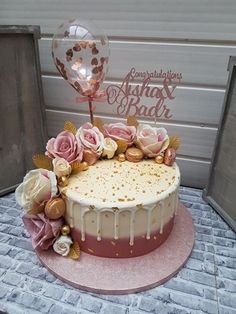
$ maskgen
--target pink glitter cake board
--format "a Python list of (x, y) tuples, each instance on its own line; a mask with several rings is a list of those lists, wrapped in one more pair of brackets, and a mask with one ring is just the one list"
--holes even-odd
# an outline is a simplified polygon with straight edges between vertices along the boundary
[(80, 261), (76, 261), (62, 257), (51, 250), (47, 251), (36, 250), (39, 259), (46, 268), (57, 277), (63, 281), (73, 286), (90, 292), (115, 295), (139, 292), (155, 287), (163, 283), (172, 277), (180, 270), (187, 260), (193, 248), (195, 232), (191, 215), (183, 205), (179, 203), (178, 209), (173, 229), (167, 240), (158, 248), (150, 253), (139, 257), (129, 258), (108, 258), (98, 257), (82, 252)]

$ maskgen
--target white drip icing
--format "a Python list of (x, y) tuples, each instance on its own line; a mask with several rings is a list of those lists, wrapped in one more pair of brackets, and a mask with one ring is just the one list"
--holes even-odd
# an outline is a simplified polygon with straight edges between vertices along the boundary
[(134, 242), (134, 229), (135, 219), (135, 215), (136, 211), (131, 211), (130, 220), (130, 245), (133, 246)]
[(119, 230), (119, 211), (115, 211), (114, 218), (114, 239), (118, 239), (120, 237), (118, 236)]
[(80, 212), (81, 228), (81, 241), (85, 241), (85, 223), (84, 219), (85, 213), (89, 211), (89, 208), (80, 208)]
[(151, 220), (152, 208), (146, 210), (147, 212), (147, 230), (146, 239), (150, 239), (151, 225)]
[(97, 240), (100, 241), (101, 241), (101, 216), (100, 211), (96, 211), (97, 217)]
[(164, 209), (164, 202), (162, 201), (160, 201), (160, 205), (161, 215), (161, 219), (160, 230), (160, 234), (164, 233), (163, 232), (163, 223)]
[(69, 224), (72, 229), (73, 227), (74, 220), (73, 213), (73, 202), (72, 200), (68, 200), (68, 206), (67, 210), (68, 212)]

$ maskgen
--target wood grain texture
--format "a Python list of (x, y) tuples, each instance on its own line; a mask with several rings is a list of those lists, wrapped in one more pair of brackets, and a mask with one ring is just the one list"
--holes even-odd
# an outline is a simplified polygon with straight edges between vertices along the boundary
[[(211, 156), (216, 134), (216, 128), (201, 127), (175, 124), (161, 123), (157, 125), (167, 128), (169, 135), (179, 135), (182, 141), (181, 146), (179, 150), (179, 154), (194, 157), (207, 158), (211, 158)], [(71, 121), (78, 127), (85, 122), (89, 121), (89, 115), (84, 113), (72, 113), (46, 109), (46, 112), (48, 128), (49, 135), (54, 136), (62, 130), (65, 121)], [(110, 117), (98, 115), (96, 115), (102, 118), (104, 122), (111, 123), (119, 122), (125, 120), (118, 117)], [(153, 121), (149, 124), (154, 125)], [(141, 119), (140, 122), (144, 122)]]
[(38, 65), (37, 64), (37, 45), (33, 38), (33, 34), (24, 34), (23, 30), (21, 34), (4, 34), (0, 32), (0, 66), (1, 70), (0, 75), (0, 123), (1, 127), (0, 148), (0, 162), (1, 166), (0, 173), (0, 193), (6, 193), (13, 190), (16, 184), (21, 182), (26, 171), (33, 167), (32, 160), (32, 154), (40, 150), (44, 147), (46, 139), (46, 132), (44, 122), (43, 104), (41, 96), (41, 84)]
[(41, 33), (54, 33), (57, 27), (62, 21), (75, 17), (81, 17), (94, 20), (110, 36), (157, 38), (168, 38), (216, 40), (236, 40), (236, 32), (235, 34), (236, 22), (235, 16), (236, 10), (236, 2), (233, 0), (207, 0), (209, 1), (201, 0), (197, 1), (181, 0), (177, 2), (174, 0), (149, 0), (148, 2), (141, 0), (134, 1), (130, 0), (111, 1), (107, 0), (89, 0), (85, 1), (79, 0), (70, 0), (66, 1), (56, 0), (49, 1), (45, 0), (25, 0), (21, 1), (13, 0), (1, 0), (0, 20), (2, 24), (37, 24), (42, 26)]
[[(224, 95), (224, 91), (221, 90), (198, 88), (178, 87), (175, 92), (176, 98), (166, 103), (170, 109), (173, 115), (170, 121), (175, 121), (189, 124), (194, 123), (200, 125), (217, 125), (219, 120)], [(83, 112), (88, 113), (88, 107), (87, 103), (77, 104), (76, 101), (78, 94), (65, 80), (59, 77), (49, 76), (43, 76), (43, 83), (46, 106), (50, 108), (67, 111)], [(99, 114), (112, 115), (116, 114), (114, 105), (110, 105), (106, 103), (97, 103), (95, 112)], [(149, 107), (153, 105), (154, 103), (153, 99), (147, 98), (143, 98), (141, 102)], [(104, 90), (112, 82), (106, 82), (103, 86)], [(120, 85), (120, 82), (114, 83)]]
[(210, 173), (210, 177), (206, 192), (207, 200), (213, 205), (232, 227), (236, 230), (236, 216), (235, 205), (236, 197), (235, 193), (236, 179), (236, 63), (234, 63), (230, 73), (230, 79), (226, 95), (223, 112), (223, 116), (220, 123), (220, 128), (217, 137), (216, 145), (214, 149), (214, 154)]
[(208, 178), (209, 171), (210, 165), (210, 161), (204, 161), (196, 159), (192, 159), (180, 157), (177, 156), (177, 162), (180, 169), (181, 175), (181, 184), (185, 186), (192, 186), (194, 181), (194, 186), (197, 188), (201, 188), (206, 185)]
[[(227, 67), (229, 56), (236, 55), (236, 46), (209, 45), (184, 43), (168, 43), (129, 41), (110, 41), (110, 51), (109, 70), (106, 76), (107, 80), (119, 79), (123, 79), (132, 66), (139, 72), (147, 71), (152, 72), (155, 70), (160, 71), (160, 70), (167, 71), (171, 69), (171, 72), (182, 73), (182, 84), (194, 85), (198, 85), (202, 86), (207, 85), (221, 87), (226, 85), (227, 77)], [(58, 74), (57, 70), (53, 62), (51, 55), (51, 38), (43, 38), (39, 43), (41, 59), (41, 65), (43, 73)], [(152, 78), (152, 82), (160, 82), (160, 79)]]

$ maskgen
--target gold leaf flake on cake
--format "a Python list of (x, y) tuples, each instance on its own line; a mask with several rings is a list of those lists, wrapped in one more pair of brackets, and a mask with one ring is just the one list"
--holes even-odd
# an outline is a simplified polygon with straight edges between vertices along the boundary
[(95, 117), (94, 120), (93, 125), (99, 129), (99, 131), (103, 133), (103, 127), (104, 123), (102, 119), (97, 117)]
[(77, 129), (73, 123), (69, 121), (66, 121), (64, 124), (64, 131), (67, 131), (75, 135), (77, 131)]
[(128, 116), (127, 119), (127, 125), (129, 126), (133, 126), (137, 128), (139, 124), (136, 117), (134, 116)]
[(78, 243), (79, 242), (75, 242), (71, 245), (69, 253), (67, 256), (67, 257), (75, 260), (79, 260), (80, 258), (80, 247)]
[(128, 145), (127, 141), (121, 139), (117, 141), (116, 142), (118, 147), (116, 151), (117, 156), (118, 155), (121, 154), (125, 152), (128, 146)]
[(48, 156), (41, 154), (35, 154), (37, 155), (33, 155), (32, 159), (34, 164), (37, 168), (41, 168), (46, 169), (50, 171), (53, 170), (53, 166), (52, 161)]
[(181, 143), (180, 138), (179, 136), (171, 136), (169, 139), (169, 144), (168, 148), (174, 148), (176, 150), (179, 148)]

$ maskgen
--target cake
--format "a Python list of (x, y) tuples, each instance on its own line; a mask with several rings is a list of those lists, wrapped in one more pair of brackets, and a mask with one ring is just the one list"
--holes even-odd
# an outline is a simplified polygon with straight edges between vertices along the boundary
[(178, 190), (180, 182), (180, 171), (175, 161), (176, 153), (181, 140), (176, 136), (170, 137), (164, 128), (140, 123), (133, 117), (128, 117), (126, 124), (120, 122), (116, 123), (104, 124), (102, 120), (97, 118), (91, 123), (85, 123), (78, 130), (72, 122), (66, 122), (63, 131), (47, 142), (45, 154), (38, 154), (33, 157), (33, 162), (37, 168), (28, 172), (16, 190), (16, 200), (26, 211), (23, 220), (27, 229), (31, 235), (33, 248), (43, 250), (53, 249), (58, 254), (76, 259), (80, 258), (80, 251), (97, 256), (109, 258), (129, 258), (144, 255), (156, 249), (165, 242), (172, 230), (178, 203)]
[(155, 249), (165, 241), (171, 232), (174, 222), (174, 218), (178, 204), (178, 190), (180, 179), (179, 168), (175, 162), (171, 167), (164, 164), (158, 164), (153, 160), (145, 160), (135, 163), (127, 161), (121, 162), (115, 159), (98, 161), (86, 171), (70, 177), (67, 187), (62, 189), (66, 199), (66, 220), (71, 228), (73, 239), (79, 242), (82, 251), (99, 256), (106, 257), (131, 257), (143, 255)]

